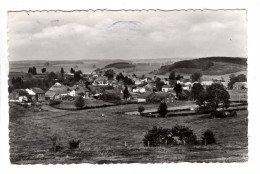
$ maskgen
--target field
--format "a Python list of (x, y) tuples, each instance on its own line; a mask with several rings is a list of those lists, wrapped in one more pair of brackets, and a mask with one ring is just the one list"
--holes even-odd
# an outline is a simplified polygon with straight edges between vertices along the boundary
[[(239, 111), (237, 117), (218, 119), (210, 119), (202, 115), (180, 117), (160, 118), (149, 118), (131, 115), (119, 114), (115, 114), (116, 111), (129, 110), (128, 105), (87, 110), (71, 111), (61, 111), (55, 110), (51, 111), (33, 112), (33, 109), (27, 109), (18, 105), (10, 104), (10, 158), (12, 164), (65, 163), (139, 163), (185, 162), (242, 162), (247, 161), (248, 145), (247, 131), (248, 123), (248, 115), (247, 111)], [(201, 133), (207, 129), (211, 129), (215, 134), (217, 141), (216, 145), (177, 146), (167, 147), (144, 147), (142, 140), (146, 132), (154, 125), (170, 128), (176, 124), (186, 125), (190, 127), (200, 140)], [(64, 148), (60, 151), (54, 152), (50, 150), (52, 143), (50, 138), (56, 134), (60, 139), (60, 145)], [(68, 149), (68, 141), (73, 139), (81, 139), (80, 149), (75, 150)], [(136, 104), (131, 107), (136, 109)], [(106, 115), (101, 116), (102, 112)]]

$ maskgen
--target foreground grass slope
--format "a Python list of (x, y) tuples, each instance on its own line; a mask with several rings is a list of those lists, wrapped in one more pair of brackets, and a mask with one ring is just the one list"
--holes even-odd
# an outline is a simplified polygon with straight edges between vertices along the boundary
[[(150, 119), (145, 117), (117, 114), (113, 113), (123, 106), (110, 108), (102, 108), (89, 110), (50, 112), (52, 111), (34, 112), (17, 105), (10, 104), (10, 155), (11, 163), (17, 164), (54, 163), (129, 163), (137, 162), (144, 163), (195, 161), (206, 162), (238, 162), (247, 160), (247, 111), (238, 111), (238, 117), (221, 119), (209, 119), (204, 116), (192, 116)], [(169, 147), (147, 148), (143, 147), (142, 139), (146, 132), (154, 125), (158, 125), (166, 128), (170, 128), (176, 124), (180, 124), (188, 126), (195, 131), (195, 134), (200, 138), (201, 133), (207, 129), (211, 129), (215, 133), (218, 144), (207, 146), (202, 145), (194, 146), (179, 146)], [(50, 139), (53, 134), (59, 135), (60, 139), (60, 143), (63, 148), (61, 151), (55, 153), (50, 150), (52, 144)], [(68, 141), (73, 139), (79, 139), (82, 141), (80, 149), (74, 150), (69, 150), (68, 145)], [(100, 115), (105, 112), (105, 117)]]

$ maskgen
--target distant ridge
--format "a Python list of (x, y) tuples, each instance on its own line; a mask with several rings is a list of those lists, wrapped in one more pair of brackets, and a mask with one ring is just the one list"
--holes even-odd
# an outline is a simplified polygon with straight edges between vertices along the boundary
[(195, 72), (200, 72), (206, 75), (220, 75), (224, 74), (233, 73), (246, 70), (247, 64), (247, 60), (246, 58), (234, 57), (207, 57), (203, 58), (198, 58), (189, 60), (185, 60), (179, 61), (169, 65), (162, 66), (157, 70), (156, 74), (161, 75), (163, 75), (172, 71), (175, 71), (180, 73), (191, 74)]
[(133, 68), (136, 66), (134, 64), (127, 62), (115, 62), (117, 63), (112, 63), (107, 65), (103, 68), (102, 69), (114, 68), (121, 69)]

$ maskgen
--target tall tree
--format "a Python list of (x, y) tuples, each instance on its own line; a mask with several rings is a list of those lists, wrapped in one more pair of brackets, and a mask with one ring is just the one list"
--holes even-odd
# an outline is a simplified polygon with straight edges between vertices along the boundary
[(76, 73), (75, 72), (75, 71), (72, 67), (70, 70), (71, 75), (72, 74)]
[(43, 74), (44, 73), (46, 72), (46, 68), (42, 68), (41, 70)]
[(182, 76), (181, 78), (180, 74), (178, 74), (175, 79), (177, 80), (181, 80)]
[(193, 98), (195, 101), (198, 97), (200, 93), (200, 92), (204, 90), (203, 86), (199, 83), (194, 83), (192, 87), (191, 92)]
[(121, 72), (116, 76), (116, 80), (119, 81), (124, 79), (124, 77), (122, 73)]
[(175, 84), (174, 91), (176, 92), (176, 96), (179, 97), (179, 95), (182, 91), (182, 87), (180, 83), (176, 83), (178, 84)]
[(33, 68), (31, 67), (29, 67), (28, 72), (29, 73), (33, 74)]
[(155, 82), (156, 85), (156, 89), (159, 91), (163, 90), (162, 89), (163, 84), (164, 86), (164, 81), (163, 83), (159, 77), (158, 77)]
[(65, 73), (63, 67), (61, 67), (61, 72), (60, 70), (61, 74), (64, 74)]
[(199, 72), (196, 72), (192, 74), (190, 78), (191, 78), (192, 82), (199, 82), (202, 76), (203, 75)]
[(35, 75), (37, 74), (37, 71), (35, 67), (33, 67), (33, 69), (32, 74)]
[(165, 117), (168, 111), (167, 109), (167, 105), (164, 101), (163, 103), (160, 103), (158, 110), (158, 112), (161, 117)]
[(207, 108), (209, 111), (214, 112), (215, 112), (220, 105), (222, 105), (222, 109), (230, 107), (229, 106), (229, 102), (230, 96), (228, 92), (226, 90), (223, 85), (218, 83), (215, 83), (207, 87), (206, 91), (202, 91), (198, 96), (196, 102), (200, 107), (201, 108)]
[(123, 92), (123, 96), (125, 100), (126, 99), (130, 97), (130, 93), (129, 93), (127, 85), (126, 84)]
[(108, 79), (109, 80), (113, 80), (115, 73), (113, 69), (110, 69), (106, 70), (104, 74)]
[(169, 79), (170, 85), (173, 85), (175, 80), (175, 71), (171, 71), (170, 76), (169, 74)]

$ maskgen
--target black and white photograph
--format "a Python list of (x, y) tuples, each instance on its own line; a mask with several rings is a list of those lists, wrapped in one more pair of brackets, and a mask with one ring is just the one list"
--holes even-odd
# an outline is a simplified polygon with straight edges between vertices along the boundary
[(100, 10), (62, 11), (8, 11), (8, 59), (9, 65), (8, 82), (9, 129), (10, 163), (16, 165), (39, 164), (120, 164), (139, 163), (143, 164), (178, 163), (186, 162), (195, 163), (248, 163), (248, 96), (247, 11), (243, 9), (221, 10), (201, 10)]

